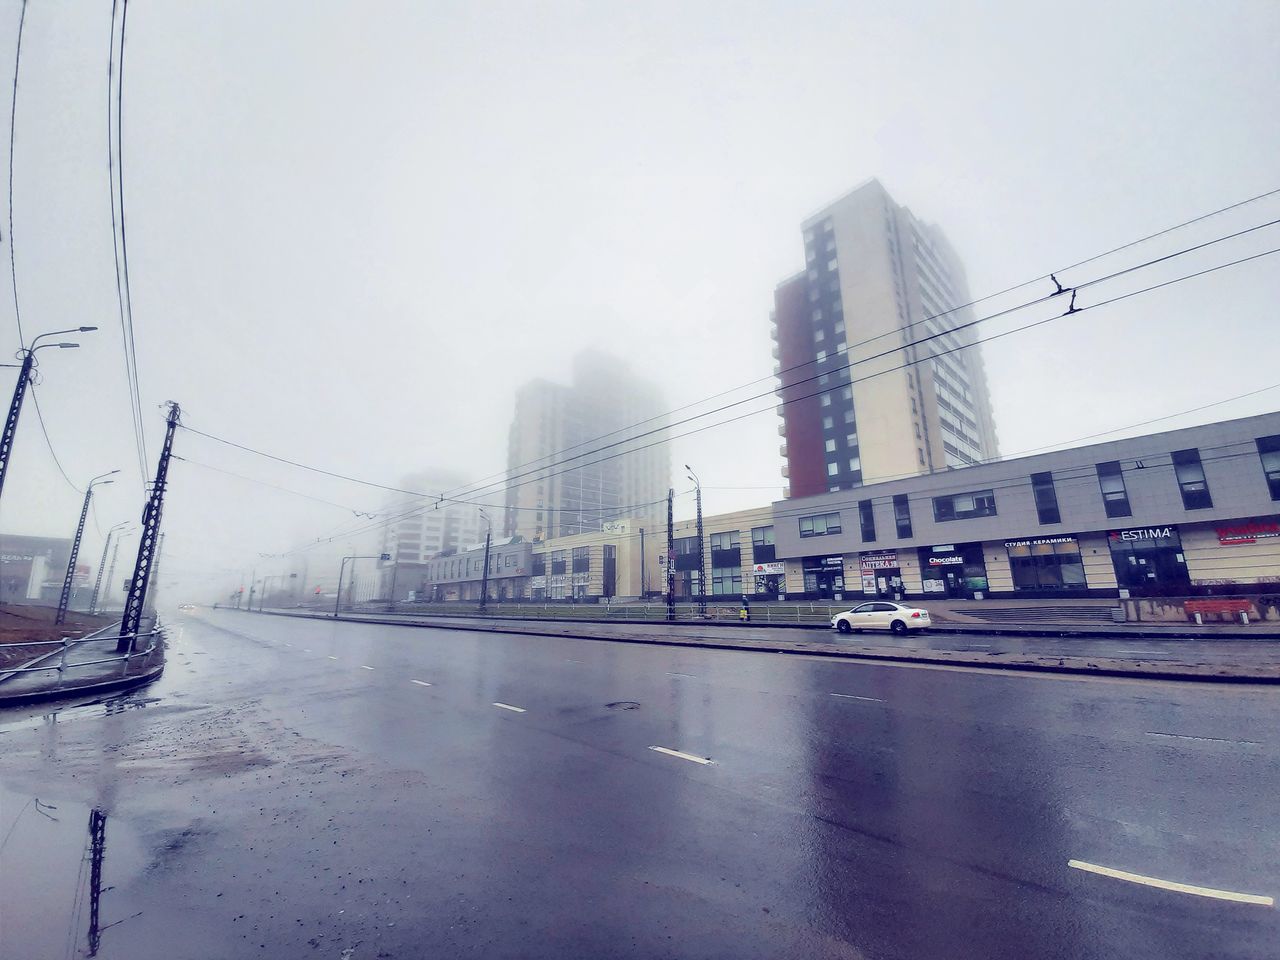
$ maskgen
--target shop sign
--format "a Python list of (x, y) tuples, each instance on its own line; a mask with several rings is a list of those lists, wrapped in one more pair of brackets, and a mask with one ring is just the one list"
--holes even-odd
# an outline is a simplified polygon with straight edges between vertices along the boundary
[(954, 544), (950, 544), (946, 545), (938, 545), (930, 548), (932, 553), (950, 553), (954, 552), (956, 548)]
[(625, 520), (613, 520), (601, 522), (601, 532), (611, 534), (624, 534), (629, 533), (629, 523)]
[(1064, 543), (1076, 543), (1076, 538), (1072, 536), (1055, 536), (1051, 537), (1032, 538), (1023, 540), (1005, 541), (1005, 548), (1015, 548)]
[(874, 553), (862, 553), (860, 560), (860, 566), (864, 573), (880, 569), (891, 569), (899, 567), (899, 561), (896, 551), (885, 551)]
[(952, 555), (936, 556), (930, 556), (927, 563), (932, 567), (936, 566), (963, 565), (964, 561), (963, 556), (953, 554)]
[(1172, 526), (1144, 528), (1110, 531), (1109, 538), (1114, 541), (1130, 542), (1153, 541), (1173, 539), (1176, 535)]
[(785, 562), (756, 563), (753, 568), (755, 574), (760, 575), (781, 575), (785, 574)]
[(1264, 539), (1280, 537), (1280, 520), (1273, 518), (1269, 519), (1253, 519), (1214, 528), (1221, 545), (1234, 545), (1255, 543), (1260, 539)]
[(816, 557), (804, 558), (803, 565), (804, 572), (821, 572), (833, 570), (843, 570), (843, 556), (833, 556), (831, 557)]
[(534, 576), (530, 578), (530, 584), (531, 588), (545, 588), (546, 584), (546, 576)]

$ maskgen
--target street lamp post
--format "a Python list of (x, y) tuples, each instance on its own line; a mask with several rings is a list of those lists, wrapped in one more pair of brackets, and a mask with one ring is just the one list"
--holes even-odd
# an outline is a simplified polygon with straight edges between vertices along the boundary
[(485, 520), (487, 525), (484, 556), (482, 578), (482, 588), (479, 607), (479, 611), (483, 613), (487, 608), (487, 588), (489, 572), (490, 552), (492, 528), (491, 520), (482, 508), (478, 511)]
[(109, 599), (115, 574), (117, 560), (121, 542), (124, 538), (124, 533), (116, 539), (112, 552), (110, 563), (108, 567), (106, 579), (106, 587), (103, 597), (103, 603), (105, 608)]
[(696, 529), (698, 544), (699, 596), (698, 607), (700, 616), (706, 616), (706, 575), (703, 520), (702, 502), (700, 481), (689, 465), (685, 464), (685, 468), (689, 473), (689, 479), (695, 483), (696, 499)]
[(101, 484), (106, 485), (114, 482), (105, 478), (121, 472), (117, 469), (91, 479), (86, 488), (82, 509), (70, 552), (68, 563), (55, 620), (56, 625), (64, 623), (68, 609), (77, 561), (87, 516), (90, 506), (94, 485)]
[(50, 347), (68, 349), (80, 347), (78, 343), (64, 342), (42, 344), (38, 342), (46, 337), (72, 333), (82, 333), (97, 330), (96, 326), (82, 326), (76, 328), (54, 331), (39, 335), (32, 341), (30, 346), (20, 351), (21, 360), (20, 371), (3, 431), (0, 435), (0, 495), (2, 495), (16, 429), (24, 398), (36, 361), (35, 355), (38, 350)]
[(342, 562), (340, 568), (340, 573), (335, 600), (334, 616), (335, 620), (339, 614), (343, 581), (347, 561), (352, 561), (353, 571), (353, 583), (354, 581), (354, 561), (360, 559), (389, 560), (390, 556), (389, 552), (378, 555), (347, 556), (342, 558)]
[(92, 616), (97, 613), (97, 606), (109, 549), (113, 534), (118, 530), (129, 525), (129, 521), (123, 521), (109, 529), (106, 537), (89, 608), (89, 612)]

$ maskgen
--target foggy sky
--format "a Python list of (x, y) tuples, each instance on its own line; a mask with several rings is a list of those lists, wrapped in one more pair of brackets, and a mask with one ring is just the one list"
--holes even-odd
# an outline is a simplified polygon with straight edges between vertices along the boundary
[[(130, 2), (125, 70), (125, 197), (140, 375), (153, 470), (166, 399), (178, 399), (191, 426), (327, 468), (393, 484), (411, 470), (452, 470), (477, 478), (503, 470), (514, 388), (533, 376), (567, 379), (572, 354), (586, 345), (619, 353), (655, 380), (673, 407), (772, 373), (768, 319), (774, 285), (804, 266), (799, 221), (870, 175), (951, 239), (977, 297), (1280, 184), (1280, 5), (1265, 1), (1213, 4), (572, 3)], [(96, 514), (103, 529), (142, 510), (117, 319), (107, 174), (106, 92), (109, 1), (29, 5), (18, 103), (14, 217), (18, 285), (26, 334), (84, 323), (100, 326), (79, 351), (43, 351), (41, 398), (56, 451), (75, 482), (120, 466), (121, 481), (100, 493)], [(993, 343), (984, 349), (1002, 452), (1013, 453), (1196, 406), (1275, 382), (1276, 257)], [(352, 514), (178, 462), (166, 514), (168, 575), (200, 588), (204, 573), (235, 570), (353, 520)], [(673, 464), (695, 459), (712, 513), (764, 503), (780, 493), (777, 418), (767, 414), (675, 443)], [(0, 516), (5, 531), (70, 536), (80, 499), (54, 471), (31, 406), (23, 416)], [(380, 508), (384, 494), (282, 467), (180, 433), (178, 454), (364, 511)], [(1113, 268), (1280, 215), (1276, 198), (1105, 263)], [(1147, 430), (1276, 409), (1278, 390)], [(0, 73), (5, 111), (19, 2), (0, 4)], [(1187, 269), (1280, 245), (1274, 228), (1189, 263)], [(0, 334), (6, 355), (17, 349), (4, 230)]]

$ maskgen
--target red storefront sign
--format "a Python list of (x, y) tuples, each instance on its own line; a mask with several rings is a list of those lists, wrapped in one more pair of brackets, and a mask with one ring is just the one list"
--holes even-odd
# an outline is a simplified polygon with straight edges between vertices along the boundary
[(1232, 545), (1256, 543), (1260, 539), (1280, 537), (1280, 519), (1270, 518), (1266, 519), (1255, 519), (1219, 526), (1214, 529), (1221, 545)]

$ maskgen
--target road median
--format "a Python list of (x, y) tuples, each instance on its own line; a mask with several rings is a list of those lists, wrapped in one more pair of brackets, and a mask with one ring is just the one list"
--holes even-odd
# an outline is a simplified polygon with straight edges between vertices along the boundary
[(815, 656), (872, 662), (1081, 675), (1218, 682), (1280, 683), (1280, 664), (1264, 656), (1245, 663), (1224, 664), (1199, 660), (1195, 657), (1152, 660), (1085, 655), (955, 649), (920, 649), (861, 639), (836, 640), (824, 632), (821, 640), (811, 632), (747, 626), (733, 627), (704, 624), (601, 623), (461, 617), (385, 615), (350, 613), (339, 616), (280, 610), (254, 611), (292, 618), (473, 631), (508, 634)]

